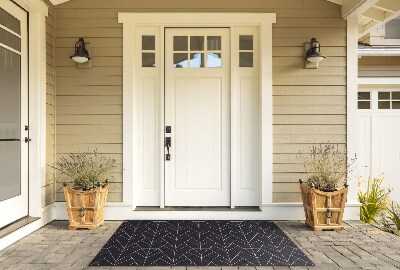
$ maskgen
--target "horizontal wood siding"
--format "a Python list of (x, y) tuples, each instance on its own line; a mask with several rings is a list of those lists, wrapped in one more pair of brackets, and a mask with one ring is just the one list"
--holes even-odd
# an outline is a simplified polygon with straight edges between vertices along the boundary
[[(341, 17), (340, 7), (325, 0), (282, 0), (278, 1), (260, 0), (201, 1), (159, 0), (136, 1), (122, 0), (74, 0), (56, 7), (57, 21), (56, 38), (57, 104), (57, 155), (72, 152), (85, 150), (89, 147), (97, 147), (101, 152), (112, 154), (122, 163), (122, 25), (117, 23), (118, 12), (178, 12), (269, 12), (277, 14), (277, 23), (273, 25), (273, 55), (274, 153), (274, 168), (273, 201), (278, 202), (295, 202), (301, 200), (297, 181), (303, 170), (297, 157), (299, 150), (305, 149), (315, 143), (324, 142), (338, 143), (345, 146), (346, 140), (346, 23)], [(92, 69), (77, 69), (75, 64), (67, 57), (73, 53), (73, 46), (79, 37), (84, 37), (87, 42), (91, 43), (92, 57)], [(304, 42), (308, 42), (312, 37), (316, 37), (321, 44), (323, 53), (329, 57), (320, 64), (320, 69), (304, 69)], [(114, 183), (111, 187), (110, 201), (122, 201), (122, 170), (114, 172)], [(62, 200), (62, 194), (58, 191), (56, 200)]]
[[(46, 134), (47, 138), (46, 149), (46, 164), (53, 164), (55, 160), (55, 84), (55, 65), (54, 61), (55, 51), (55, 33), (56, 29), (55, 24), (55, 10), (53, 5), (47, 1), (49, 15), (46, 18), (46, 70), (47, 77), (46, 86), (46, 109), (47, 119)], [(49, 167), (46, 170), (46, 182), (43, 188), (45, 196), (43, 198), (42, 205), (44, 206), (54, 202), (55, 200), (55, 171)]]
[(400, 57), (390, 56), (385, 56), (387, 57), (382, 56), (376, 57), (378, 56), (364, 56), (359, 59), (359, 77), (400, 77)]

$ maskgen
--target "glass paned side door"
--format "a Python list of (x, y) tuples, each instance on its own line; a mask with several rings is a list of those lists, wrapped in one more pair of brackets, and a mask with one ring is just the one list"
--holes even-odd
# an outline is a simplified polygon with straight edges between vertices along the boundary
[(28, 54), (27, 45), (27, 13), (12, 2), (8, 0), (0, 0), (0, 214), (0, 228), (5, 226), (23, 217), (28, 215), (28, 147), (29, 143), (25, 142), (25, 138), (28, 138), (28, 66), (27, 58)]

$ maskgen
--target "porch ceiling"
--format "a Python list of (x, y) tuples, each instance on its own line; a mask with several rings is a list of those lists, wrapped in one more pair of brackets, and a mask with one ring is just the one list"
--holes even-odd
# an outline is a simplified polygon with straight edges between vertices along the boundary
[[(393, 19), (400, 15), (400, 0), (325, 0), (327, 1), (342, 6), (342, 17), (346, 19), (352, 16), (358, 16), (358, 33), (360, 39), (369, 34), (373, 30)], [(69, 1), (71, 0), (48, 0), (54, 5), (58, 5)]]
[(346, 19), (351, 16), (358, 16), (358, 27), (359, 39), (367, 35), (374, 29), (384, 24), (400, 15), (400, 0), (325, 0), (342, 6), (342, 16)]

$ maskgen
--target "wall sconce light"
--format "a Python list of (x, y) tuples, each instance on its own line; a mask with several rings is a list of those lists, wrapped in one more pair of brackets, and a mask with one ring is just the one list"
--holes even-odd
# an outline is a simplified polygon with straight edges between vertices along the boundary
[(316, 38), (312, 38), (310, 42), (305, 43), (306, 56), (305, 59), (306, 59), (305, 68), (318, 68), (318, 63), (327, 57), (320, 53), (320, 45)]
[(71, 59), (79, 64), (85, 63), (91, 59), (88, 52), (85, 47), (85, 43), (83, 38), (79, 38), (78, 42), (76, 42), (75, 47), (75, 54), (69, 57), (71, 58)]

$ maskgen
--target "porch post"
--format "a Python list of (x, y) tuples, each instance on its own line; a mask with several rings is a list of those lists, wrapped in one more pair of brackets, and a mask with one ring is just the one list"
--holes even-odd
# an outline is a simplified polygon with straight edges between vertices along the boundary
[[(358, 16), (352, 16), (347, 19), (347, 143), (348, 161), (352, 158), (356, 157), (358, 144), (357, 121), (357, 102), (358, 80)], [(358, 200), (357, 197), (358, 167), (357, 161), (353, 166), (353, 171), (349, 175), (349, 183), (348, 203), (352, 204), (356, 204)]]

